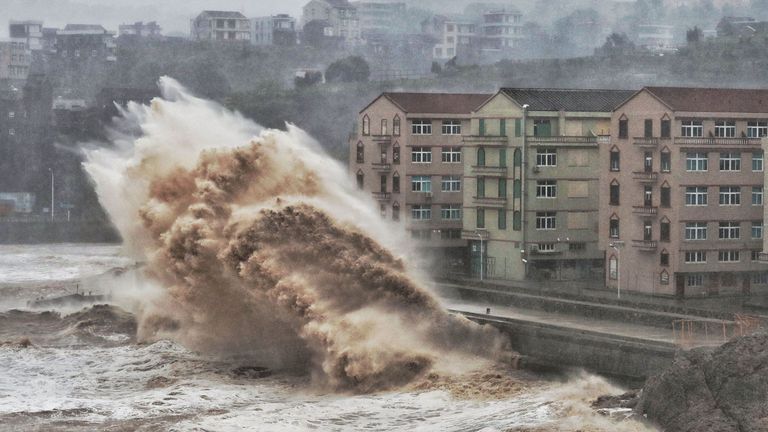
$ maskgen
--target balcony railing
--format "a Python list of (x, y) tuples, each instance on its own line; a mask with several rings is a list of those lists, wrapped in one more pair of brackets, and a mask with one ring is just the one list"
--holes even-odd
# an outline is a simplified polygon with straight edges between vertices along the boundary
[(482, 135), (484, 136), (474, 135), (467, 135), (462, 137), (462, 141), (466, 143), (470, 143), (481, 144), (484, 146), (504, 146), (508, 145), (508, 136), (490, 136)]
[(473, 197), (475, 205), (487, 207), (503, 207), (506, 205), (507, 199), (498, 197), (478, 197)]
[(387, 163), (373, 163), (372, 166), (373, 170), (376, 171), (385, 172), (390, 171), (392, 167), (391, 164)]
[(392, 135), (371, 135), (371, 140), (378, 143), (382, 143), (384, 144), (391, 143), (392, 139)]
[(656, 172), (646, 172), (643, 171), (639, 172), (633, 172), (633, 179), (638, 180), (641, 182), (656, 182), (658, 179), (658, 173)]
[(507, 171), (507, 167), (493, 166), (477, 166), (473, 165), (472, 170), (474, 174), (491, 175), (495, 174), (500, 175), (506, 175)]
[(655, 137), (634, 137), (633, 140), (633, 144), (639, 147), (655, 148), (658, 147), (661, 141), (661, 138)]
[(723, 137), (675, 137), (675, 143), (680, 145), (703, 146), (761, 146), (761, 138), (735, 137), (731, 137), (727, 138)]
[(565, 146), (569, 145), (578, 146), (583, 146), (587, 145), (590, 146), (597, 145), (598, 141), (598, 137), (594, 136), (527, 136), (526, 139), (529, 143), (539, 145), (550, 145)]
[(658, 214), (658, 207), (648, 206), (634, 206), (633, 209), (633, 213), (635, 214), (647, 216), (653, 216)]
[(759, 261), (761, 262), (768, 263), (768, 253), (764, 252), (760, 252), (759, 255)]
[(633, 247), (634, 247), (642, 251), (652, 251), (656, 250), (658, 245), (657, 241), (651, 240), (632, 240)]
[(381, 201), (387, 201), (391, 199), (391, 193), (387, 192), (372, 192), (374, 199)]

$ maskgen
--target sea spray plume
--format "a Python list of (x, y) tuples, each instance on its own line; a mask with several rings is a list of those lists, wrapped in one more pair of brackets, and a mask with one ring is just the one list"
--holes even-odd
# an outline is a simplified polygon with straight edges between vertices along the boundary
[(131, 248), (147, 260), (146, 275), (165, 288), (165, 296), (154, 300), (140, 318), (139, 336), (143, 338), (172, 337), (193, 348), (209, 352), (246, 353), (268, 366), (309, 365), (316, 383), (338, 390), (373, 391), (403, 385), (431, 370), (445, 370), (466, 359), (494, 358), (504, 351), (504, 340), (495, 331), (448, 315), (434, 298), (413, 278), (413, 271), (389, 250), (398, 250), (397, 227), (381, 220), (370, 201), (353, 188), (343, 168), (320, 151), (302, 131), (290, 126), (288, 131), (261, 131), (257, 126), (211, 103), (189, 96), (175, 81), (165, 78), (160, 82), (165, 99), (153, 100), (151, 107), (130, 106), (128, 118), (137, 118), (142, 134), (132, 146), (121, 144), (116, 151), (91, 152), (86, 168), (95, 180), (100, 198)]

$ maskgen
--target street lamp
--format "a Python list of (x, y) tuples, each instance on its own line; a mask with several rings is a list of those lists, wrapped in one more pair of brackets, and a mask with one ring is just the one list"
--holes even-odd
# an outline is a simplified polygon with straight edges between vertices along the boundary
[(480, 233), (481, 232), (476, 231), (475, 233), (478, 237), (480, 242), (480, 280), (482, 283), (483, 279), (483, 239)]
[(616, 251), (617, 255), (617, 298), (620, 299), (621, 291), (620, 264), (621, 266), (620, 249), (624, 243), (623, 241), (616, 241), (609, 244), (610, 247)]
[(54, 173), (51, 167), (47, 170), (50, 172), (51, 178), (51, 220), (54, 221), (55, 219), (55, 201), (54, 194), (55, 188), (54, 190), (55, 184)]

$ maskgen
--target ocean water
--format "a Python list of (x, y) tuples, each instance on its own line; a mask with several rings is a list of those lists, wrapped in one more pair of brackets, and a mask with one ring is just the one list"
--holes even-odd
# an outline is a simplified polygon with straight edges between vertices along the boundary
[[(12, 310), (0, 307), (0, 431), (133, 431), (453, 431), (646, 431), (650, 428), (631, 422), (616, 423), (590, 411), (588, 401), (599, 394), (622, 391), (599, 378), (583, 374), (570, 380), (553, 382), (521, 373), (521, 390), (513, 394), (459, 397), (446, 388), (393, 391), (364, 395), (334, 394), (313, 387), (308, 376), (300, 371), (278, 371), (266, 378), (250, 378), (237, 373), (239, 367), (254, 366), (241, 358), (213, 358), (196, 353), (165, 339), (152, 343), (136, 343), (133, 316), (115, 306), (89, 306), (74, 314), (69, 311)], [(103, 245), (0, 246), (0, 285), (14, 286), (17, 299), (57, 295), (57, 288), (66, 293), (73, 283), (133, 264), (119, 255), (119, 247)], [(27, 337), (32, 345), (25, 348), (18, 342)], [(472, 385), (458, 380), (456, 386)]]

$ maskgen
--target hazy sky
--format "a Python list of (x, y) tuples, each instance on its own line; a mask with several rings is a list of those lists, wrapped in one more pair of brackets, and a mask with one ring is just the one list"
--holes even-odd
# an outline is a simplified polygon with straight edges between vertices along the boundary
[(34, 19), (43, 20), (46, 27), (60, 27), (68, 23), (94, 23), (103, 24), (107, 29), (116, 31), (119, 24), (140, 21), (157, 21), (163, 28), (165, 33), (178, 32), (189, 33), (189, 20), (202, 10), (209, 9), (240, 10), (248, 17), (284, 13), (288, 13), (298, 18), (301, 14), (301, 7), (309, 0), (0, 0), (0, 37), (8, 37), (7, 22), (12, 19)]

